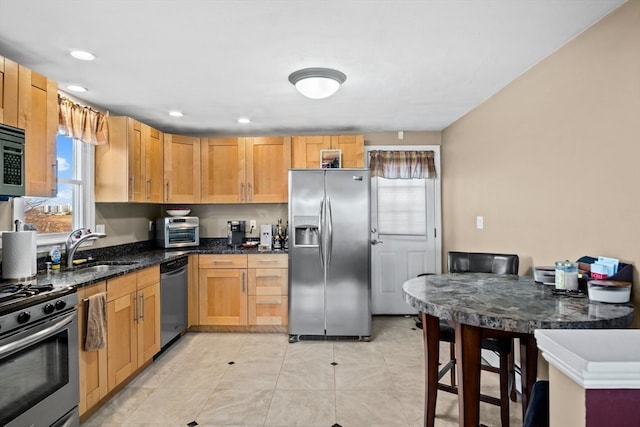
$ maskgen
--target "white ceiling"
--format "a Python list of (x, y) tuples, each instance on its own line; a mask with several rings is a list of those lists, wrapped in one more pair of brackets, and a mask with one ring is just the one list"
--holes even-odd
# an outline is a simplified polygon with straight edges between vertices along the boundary
[[(166, 132), (189, 134), (253, 135), (339, 132), (406, 131), (442, 130), (625, 1), (619, 0), (177, 0), (0, 0), (0, 54), (58, 81), (61, 89), (70, 84), (79, 84), (90, 89), (76, 98), (117, 115), (128, 115)], [(289, 73), (305, 67), (328, 67), (340, 69), (348, 78), (335, 96), (321, 100), (304, 99), (287, 80)], [(91, 51), (97, 58), (92, 62), (77, 61), (68, 55), (73, 48)], [(242, 126), (235, 121), (240, 115), (250, 117), (253, 123)], [(167, 115), (172, 108), (184, 111), (184, 117), (176, 118)]]

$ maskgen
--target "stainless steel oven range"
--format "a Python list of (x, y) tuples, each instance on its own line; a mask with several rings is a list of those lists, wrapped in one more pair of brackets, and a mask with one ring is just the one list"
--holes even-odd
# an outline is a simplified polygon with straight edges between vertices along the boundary
[(74, 289), (70, 287), (54, 287), (50, 284), (41, 284), (35, 280), (28, 282), (0, 283), (0, 426), (79, 426), (78, 404), (79, 400), (77, 297)]

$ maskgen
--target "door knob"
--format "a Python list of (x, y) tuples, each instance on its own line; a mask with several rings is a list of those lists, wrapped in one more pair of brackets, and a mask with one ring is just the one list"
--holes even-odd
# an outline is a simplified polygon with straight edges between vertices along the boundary
[(384, 242), (382, 241), (381, 241), (374, 239), (375, 240), (371, 240), (371, 244), (374, 245), (380, 244)]

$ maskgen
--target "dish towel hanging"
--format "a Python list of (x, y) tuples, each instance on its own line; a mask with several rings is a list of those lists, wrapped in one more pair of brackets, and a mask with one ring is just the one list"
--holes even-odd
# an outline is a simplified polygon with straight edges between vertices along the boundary
[(105, 292), (93, 295), (87, 298), (87, 311), (86, 334), (84, 346), (85, 351), (96, 351), (105, 348), (106, 344), (106, 294)]

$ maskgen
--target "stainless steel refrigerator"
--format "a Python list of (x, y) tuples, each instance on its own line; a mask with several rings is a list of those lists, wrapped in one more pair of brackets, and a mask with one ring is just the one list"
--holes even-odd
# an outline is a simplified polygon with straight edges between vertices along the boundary
[(307, 337), (356, 337), (367, 341), (371, 334), (370, 247), (370, 175), (369, 169), (291, 169), (289, 174), (289, 333), (291, 342)]

